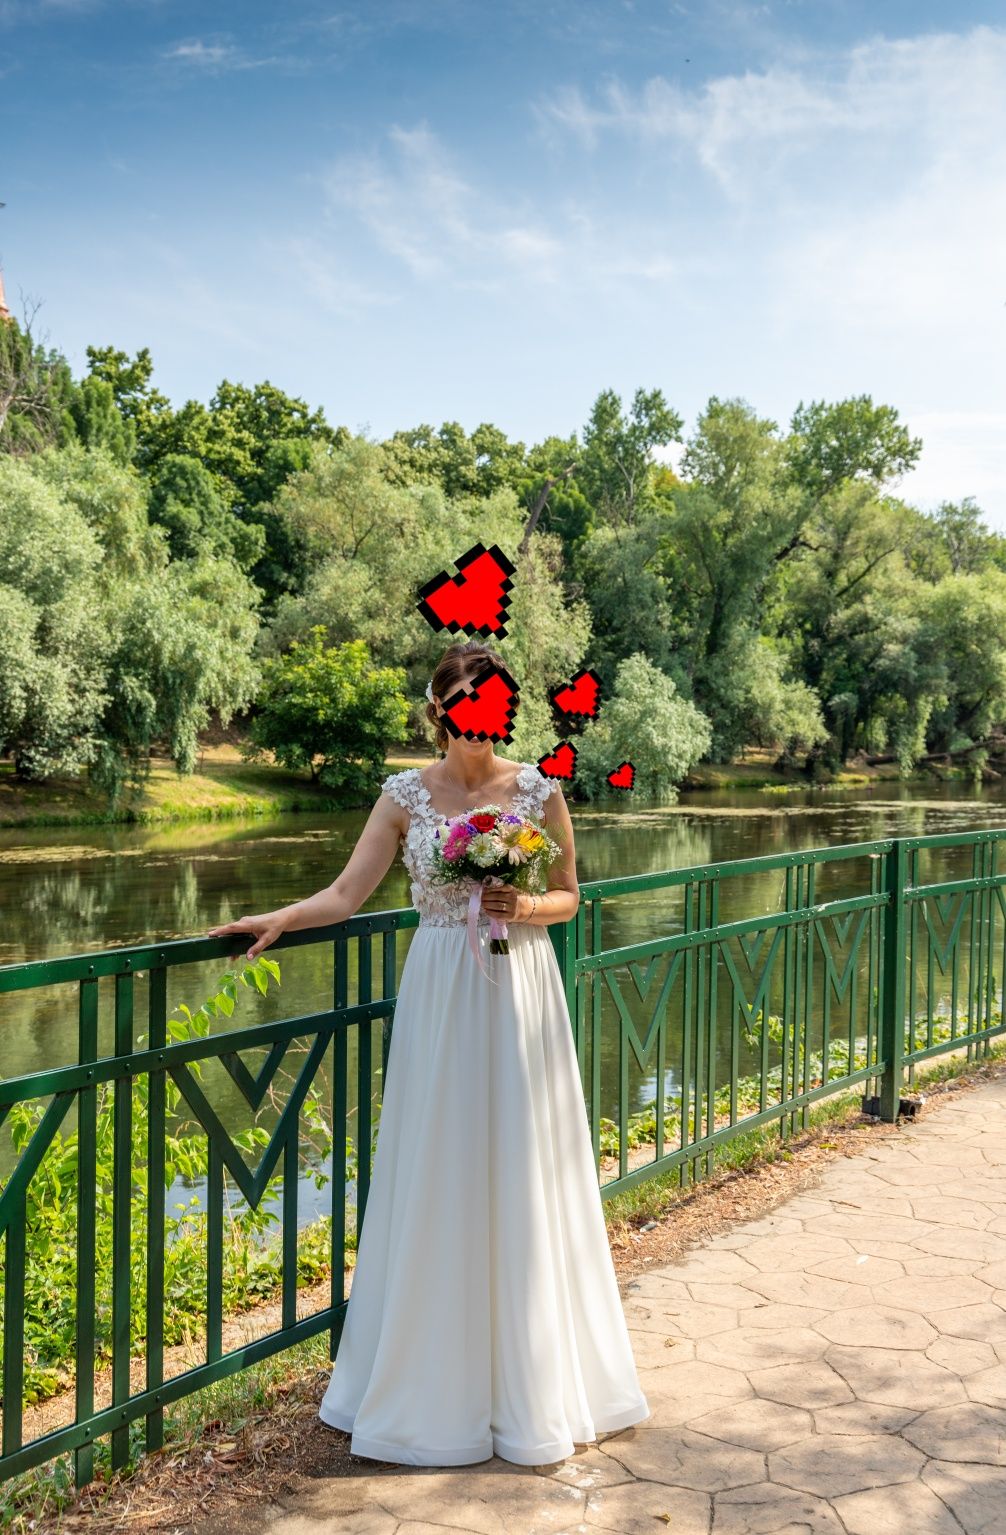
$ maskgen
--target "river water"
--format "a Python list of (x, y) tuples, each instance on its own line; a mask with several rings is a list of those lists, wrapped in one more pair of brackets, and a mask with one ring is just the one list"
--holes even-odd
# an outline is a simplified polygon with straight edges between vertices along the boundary
[[(267, 910), (299, 899), (329, 884), (344, 865), (366, 819), (367, 809), (326, 816), (292, 814), (266, 819), (173, 825), (0, 830), (0, 965), (195, 935), (244, 913)], [(803, 789), (782, 794), (745, 790), (691, 792), (672, 807), (624, 798), (600, 807), (571, 806), (580, 881), (882, 838), (1006, 826), (1006, 794), (1002, 789), (880, 783), (869, 789)], [(76, 1045), (76, 987), (0, 995), (0, 1076), (8, 1078), (74, 1061)], [(331, 1006), (330, 950), (319, 945), (279, 955), (284, 982), (265, 999), (243, 993), (231, 1024), (236, 1028)], [(676, 929), (680, 914), (666, 893), (657, 892), (605, 912), (605, 948)], [(196, 1008), (222, 965), (174, 970), (169, 979), (169, 1010), (181, 1000)], [(617, 1113), (618, 1056), (615, 1032), (608, 1028), (602, 1054), (601, 1113), (612, 1117)], [(408, 881), (399, 860), (363, 909), (386, 910), (409, 905)], [(221, 1070), (220, 1116), (235, 1133), (248, 1122), (249, 1111)], [(781, 876), (775, 872), (747, 890), (745, 914), (776, 907)], [(653, 1096), (654, 1078), (638, 1071), (632, 1081), (630, 1110)], [(99, 1027), (102, 1048), (111, 1045), (111, 987), (103, 988)], [(137, 981), (136, 1032), (145, 1033), (145, 986)], [(9, 1170), (10, 1149), (0, 1143), (0, 1176)], [(399, 939), (399, 975), (411, 935)], [(380, 1025), (374, 1031), (374, 1059), (380, 1065)], [(374, 981), (379, 988), (380, 950), (375, 947)], [(351, 1038), (350, 1079), (355, 1083), (355, 1052)], [(827, 896), (853, 892), (832, 883)], [(380, 1101), (380, 1075), (376, 1075), (374, 1099)], [(304, 1219), (315, 1202), (305, 1195)], [(957, 855), (956, 871), (970, 872)]]

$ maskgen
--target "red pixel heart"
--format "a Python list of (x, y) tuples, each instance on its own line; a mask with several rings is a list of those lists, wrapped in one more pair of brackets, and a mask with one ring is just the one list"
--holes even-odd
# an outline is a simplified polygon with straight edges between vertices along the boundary
[(537, 760), (538, 769), (547, 777), (569, 780), (573, 778), (575, 769), (576, 749), (570, 742), (563, 742), (552, 751)]
[(629, 761), (625, 761), (614, 770), (606, 775), (608, 781), (613, 787), (629, 789), (633, 788), (634, 774), (634, 765)]
[(600, 677), (594, 669), (588, 668), (576, 674), (570, 683), (551, 690), (549, 695), (553, 705), (565, 714), (586, 716), (592, 718), (597, 716), (599, 703)]
[(435, 630), (446, 629), (453, 633), (463, 631), (470, 635), (506, 637), (506, 611), (512, 599), (510, 593), (516, 569), (496, 543), (488, 548), (478, 542), (456, 561), (459, 574), (453, 577), (442, 571), (419, 588), (418, 609)]
[(441, 720), (452, 735), (470, 739), (508, 741), (512, 739), (512, 726), (519, 696), (516, 682), (505, 669), (489, 662), (473, 676), (470, 693), (460, 688), (443, 701), (444, 713)]

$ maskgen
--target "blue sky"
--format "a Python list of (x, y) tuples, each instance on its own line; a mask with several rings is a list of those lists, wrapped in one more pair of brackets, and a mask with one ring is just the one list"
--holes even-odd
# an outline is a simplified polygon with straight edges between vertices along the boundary
[(14, 312), (24, 295), (43, 300), (38, 323), (82, 371), (87, 343), (152, 348), (158, 385), (175, 400), (209, 397), (220, 379), (268, 380), (325, 408), (330, 420), (378, 436), (422, 422), (489, 420), (527, 443), (581, 427), (600, 388), (661, 387), (691, 428), (710, 395), (741, 397), (784, 426), (799, 402), (865, 393), (893, 405), (925, 445), (919, 467), (898, 489), (921, 507), (973, 494), (994, 525), (1006, 530), (1006, 20), (1002, 4), (888, 0), (695, 0), (412, 0), (199, 4), (170, 0), (0, 0), (0, 259)]

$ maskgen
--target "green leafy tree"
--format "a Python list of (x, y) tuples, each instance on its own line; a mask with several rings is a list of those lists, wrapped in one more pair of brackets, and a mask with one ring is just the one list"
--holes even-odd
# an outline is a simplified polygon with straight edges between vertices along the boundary
[(994, 727), (1006, 720), (1006, 652), (1002, 640), (1006, 629), (1006, 575), (996, 569), (952, 575), (920, 594), (921, 625), (920, 648), (934, 672), (929, 737), (932, 751), (960, 751), (972, 747), (984, 747)]
[(797, 671), (820, 698), (830, 738), (815, 751), (830, 768), (838, 767), (856, 750), (890, 750), (907, 764), (918, 754), (927, 711), (928, 677), (917, 650), (919, 583), (912, 575), (904, 553), (918, 533), (918, 517), (894, 497), (878, 496), (870, 483), (849, 479), (832, 494), (807, 530), (805, 547), (787, 565), (774, 618), (781, 632), (789, 636)]
[(243, 571), (249, 571), (262, 556), (267, 532), (260, 524), (242, 522), (230, 512), (219, 494), (212, 476), (199, 460), (182, 454), (169, 454), (158, 463), (151, 477), (149, 509), (151, 519), (165, 529), (173, 558), (192, 558), (207, 554), (228, 556)]
[(672, 509), (666, 523), (667, 572), (675, 578), (672, 600), (691, 620), (691, 629), (683, 644), (695, 699), (713, 720), (716, 755), (728, 754), (738, 737), (741, 717), (731, 714), (730, 700), (742, 697), (733, 686), (725, 687), (736, 648), (760, 628), (766, 589), (780, 559), (790, 552), (809, 511), (805, 495), (788, 480), (785, 446), (774, 421), (759, 417), (745, 401), (710, 399), (682, 458), (683, 487), (673, 492)]
[(102, 717), (101, 748), (90, 771), (91, 780), (115, 802), (127, 785), (138, 789), (148, 777), (150, 746), (163, 740), (180, 775), (194, 772), (199, 752), (199, 733), (209, 722), (212, 709), (226, 727), (235, 712), (247, 710), (256, 695), (261, 673), (252, 653), (259, 622), (256, 610), (260, 595), (234, 563), (224, 558), (204, 558), (174, 562), (139, 579), (110, 584), (107, 595), (107, 624), (114, 640), (106, 671), (109, 699)]
[(136, 423), (122, 414), (117, 404), (112, 383), (96, 376), (87, 376), (76, 388), (69, 404), (69, 412), (78, 441), (86, 447), (105, 451), (119, 465), (128, 465), (133, 461), (136, 445)]
[(66, 440), (75, 433), (69, 412), (74, 386), (68, 362), (58, 351), (48, 348), (34, 337), (30, 323), (22, 326), (12, 317), (0, 322), (0, 453), (20, 455), (35, 452), (48, 445)]
[(437, 484), (448, 498), (463, 496), (486, 497), (505, 487), (516, 488), (524, 472), (526, 452), (523, 443), (510, 441), (502, 431), (489, 423), (482, 423), (469, 435), (458, 422), (445, 422), (438, 430), (427, 424), (397, 432), (383, 444), (385, 472), (391, 483), (403, 487), (419, 484)]
[(270, 751), (277, 762), (293, 771), (308, 769), (313, 781), (353, 798), (378, 794), (388, 746), (405, 738), (409, 707), (404, 695), (405, 673), (402, 667), (377, 667), (372, 664), (368, 649), (362, 639), (327, 647), (325, 626), (317, 625), (304, 642), (294, 642), (288, 652), (265, 663), (262, 688), (246, 754), (253, 758)]
[(592, 507), (596, 520), (617, 527), (633, 524), (652, 503), (652, 457), (654, 448), (679, 439), (683, 425), (682, 417), (668, 405), (661, 390), (636, 390), (629, 413), (624, 413), (621, 399), (614, 390), (603, 390), (597, 397), (582, 435), (583, 445), (577, 479), (578, 487)]
[[(0, 459), (0, 612), (6, 625), (0, 648), (0, 750), (13, 755), (16, 773), (27, 780), (87, 771), (91, 782), (116, 801), (127, 781), (138, 786), (148, 774), (151, 743), (165, 739), (179, 772), (192, 772), (198, 753), (198, 734), (216, 708), (224, 722), (253, 698), (259, 674), (252, 656), (257, 629), (257, 591), (229, 560), (204, 558), (169, 563), (163, 540), (140, 525), (132, 476), (101, 453), (77, 448), (24, 460)], [(115, 518), (131, 537), (136, 561), (120, 559), (102, 545)]]
[(745, 627), (732, 628), (727, 644), (708, 663), (703, 680), (704, 697), (715, 725), (709, 751), (713, 760), (728, 761), (746, 746), (755, 745), (778, 749), (781, 765), (792, 765), (828, 738), (819, 697), (805, 681), (791, 674), (785, 655), (772, 639)]
[(591, 660), (607, 690), (612, 687), (620, 661), (637, 650), (647, 656), (654, 666), (686, 685), (688, 680), (682, 673), (678, 650), (682, 642), (682, 610), (675, 603), (669, 583), (665, 580), (667, 525), (665, 513), (649, 514), (630, 526), (620, 528), (602, 524), (577, 543), (572, 566), (577, 589), (584, 591), (590, 604), (592, 629)]
[(791, 420), (789, 450), (792, 477), (815, 499), (820, 499), (849, 479), (861, 480), (877, 489), (887, 485), (915, 466), (922, 449), (922, 438), (912, 438), (893, 407), (874, 404), (868, 394), (833, 403), (819, 402), (799, 404)]
[(147, 489), (145, 480), (135, 469), (123, 466), (103, 448), (86, 448), (74, 443), (62, 448), (51, 448), (23, 460), (28, 470), (58, 493), (62, 501), (78, 510), (97, 537), (102, 549), (99, 582), (115, 575), (130, 575), (161, 568), (165, 561), (165, 538), (163, 530), (150, 524), (147, 513)]
[(504, 489), (485, 499), (445, 498), (439, 485), (401, 487), (388, 483), (382, 472), (382, 448), (361, 438), (343, 451), (320, 457), (308, 471), (294, 477), (277, 500), (277, 509), (288, 521), (306, 573), (301, 592), (280, 598), (261, 647), (264, 654), (275, 655), (322, 623), (332, 642), (364, 639), (377, 665), (405, 665), (409, 679), (412, 738), (431, 741), (423, 694), (428, 677), (451, 637), (434, 631), (416, 609), (416, 589), (439, 570), (451, 568), (458, 555), (477, 540), (498, 545), (517, 566), (507, 637), (496, 646), (521, 686), (521, 699), (512, 740), (505, 752), (523, 761), (538, 757), (556, 743), (547, 688), (569, 677), (586, 654), (591, 634), (587, 603), (564, 594), (562, 546), (555, 534), (534, 534), (524, 551), (525, 511), (512, 491)]
[(43, 779), (56, 772), (79, 772), (94, 761), (100, 744), (102, 715), (107, 702), (106, 669), (110, 638), (100, 607), (95, 611), (94, 594), (102, 558), (101, 545), (81, 514), (32, 473), (23, 461), (0, 458), (0, 751), (13, 757), (15, 772), (22, 779)]
[(161, 445), (162, 430), (170, 423), (173, 413), (170, 400), (152, 385), (153, 363), (149, 348), (140, 349), (133, 358), (116, 348), (87, 346), (87, 353), (90, 379), (107, 383), (112, 390), (116, 407), (126, 424), (132, 428), (136, 461), (141, 468), (147, 467), (164, 451)]
[(679, 696), (673, 680), (658, 670), (643, 654), (637, 653), (619, 663), (613, 693), (605, 702), (596, 720), (589, 721), (575, 743), (577, 751), (575, 782), (576, 792), (590, 799), (621, 793), (606, 782), (606, 775), (626, 759), (635, 767), (635, 792), (662, 796), (671, 802), (677, 798), (679, 784), (710, 748), (711, 728), (709, 720), (691, 702)]
[(994, 564), (1003, 565), (1002, 551), (1006, 543), (1002, 536), (989, 530), (982, 511), (973, 498), (967, 495), (959, 502), (943, 501), (933, 513), (925, 519), (925, 524), (942, 556), (940, 575), (976, 574)]
[(578, 548), (594, 527), (594, 510), (576, 481), (581, 450), (576, 436), (572, 434), (569, 438), (549, 437), (528, 452), (524, 474), (516, 486), (519, 499), (527, 509), (529, 531), (554, 532), (561, 539), (565, 560), (571, 564)]

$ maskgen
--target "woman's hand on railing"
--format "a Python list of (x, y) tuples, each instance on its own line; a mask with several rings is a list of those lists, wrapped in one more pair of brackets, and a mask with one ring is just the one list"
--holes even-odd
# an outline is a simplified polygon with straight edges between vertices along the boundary
[[(208, 936), (227, 936), (233, 934), (252, 935), (255, 940), (247, 952), (246, 958), (251, 961), (255, 960), (261, 952), (275, 942), (287, 928), (288, 911), (281, 909), (269, 913), (245, 916), (232, 922), (208, 929)], [(231, 955), (232, 960), (240, 959), (241, 955)]]

